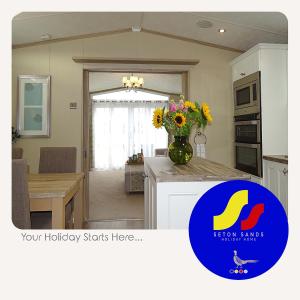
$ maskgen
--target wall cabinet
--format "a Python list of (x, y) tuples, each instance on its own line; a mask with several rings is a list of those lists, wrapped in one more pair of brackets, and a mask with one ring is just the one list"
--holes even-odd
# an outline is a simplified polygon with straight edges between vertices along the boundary
[(265, 187), (271, 191), (281, 202), (283, 206), (285, 209), (286, 213), (288, 213), (288, 165), (286, 164), (276, 162), (263, 159), (263, 163), (264, 173), (264, 177), (263, 182)]
[(244, 57), (245, 58), (239, 60), (233, 65), (232, 72), (233, 82), (258, 71), (259, 69), (259, 56), (256, 51), (255, 53), (250, 53)]

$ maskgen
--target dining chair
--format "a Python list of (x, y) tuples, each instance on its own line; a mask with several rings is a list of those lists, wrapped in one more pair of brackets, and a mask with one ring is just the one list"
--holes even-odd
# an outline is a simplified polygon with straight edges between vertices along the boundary
[(22, 159), (23, 157), (23, 148), (18, 147), (14, 147), (13, 149), (12, 147), (12, 159)]
[[(40, 147), (39, 173), (76, 173), (76, 157), (77, 151), (76, 147)], [(73, 217), (74, 199), (71, 199), (67, 205), (66, 204), (65, 219), (66, 229), (72, 229), (74, 224), (73, 223)], [(51, 219), (51, 212), (40, 212), (36, 213), (32, 213), (31, 216), (32, 224), (34, 227), (38, 224), (40, 224), (43, 219)]]
[(72, 173), (76, 172), (76, 147), (41, 147), (40, 150), (39, 173)]
[(12, 162), (12, 221), (15, 226), (20, 229), (31, 229), (30, 212), (30, 206), (28, 190), (27, 171), (27, 165), (26, 160), (22, 159), (13, 159)]

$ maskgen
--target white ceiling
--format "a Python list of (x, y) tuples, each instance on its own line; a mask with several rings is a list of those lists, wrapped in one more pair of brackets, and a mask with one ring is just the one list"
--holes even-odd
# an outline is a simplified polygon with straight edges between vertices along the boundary
[[(144, 29), (165, 33), (187, 38), (242, 50), (246, 50), (258, 43), (288, 43), (288, 22), (286, 18), (283, 14), (276, 12), (143, 12), (52, 12), (21, 13), (13, 19), (12, 34), (13, 45), (41, 41), (42, 34), (50, 34), (53, 39), (86, 34), (104, 32), (130, 28), (135, 25), (141, 26)], [(213, 23), (212, 27), (207, 29), (199, 28), (196, 23), (202, 20), (207, 20)], [(218, 28), (225, 28), (226, 32), (223, 34), (218, 33)]]

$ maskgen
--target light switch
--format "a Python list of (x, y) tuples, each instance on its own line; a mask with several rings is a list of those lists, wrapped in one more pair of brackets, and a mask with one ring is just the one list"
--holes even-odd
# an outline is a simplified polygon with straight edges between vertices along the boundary
[(70, 109), (77, 109), (77, 102), (70, 102)]

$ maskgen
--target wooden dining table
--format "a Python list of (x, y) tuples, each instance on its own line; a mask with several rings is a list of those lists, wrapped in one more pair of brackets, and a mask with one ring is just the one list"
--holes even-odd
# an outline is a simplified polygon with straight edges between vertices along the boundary
[(28, 179), (28, 183), (30, 203), (30, 212), (45, 211), (52, 211), (52, 229), (65, 229), (65, 208), (69, 201), (74, 197), (74, 229), (81, 229), (83, 225), (84, 215), (84, 202), (83, 183), (84, 173), (45, 173), (41, 174), (29, 174)]

